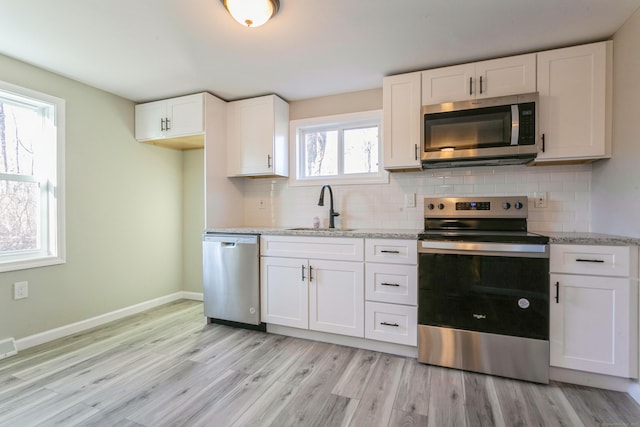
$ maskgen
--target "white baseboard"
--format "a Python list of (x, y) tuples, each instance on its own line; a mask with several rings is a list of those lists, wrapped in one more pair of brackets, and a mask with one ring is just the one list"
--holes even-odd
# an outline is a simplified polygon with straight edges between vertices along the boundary
[(200, 293), (196, 292), (190, 292), (185, 291), (181, 292), (183, 300), (184, 299), (186, 299), (199, 301), (203, 301), (203, 294), (201, 291)]
[(635, 384), (637, 384), (637, 380), (593, 373), (579, 371), (568, 369), (554, 367), (550, 367), (550, 379), (556, 381), (585, 386), (623, 392), (630, 392), (631, 387)]
[(17, 354), (16, 342), (13, 337), (1, 340), (0, 341), (0, 360), (4, 359)]
[(168, 295), (117, 310), (97, 316), (67, 325), (22, 338), (14, 341), (18, 352), (22, 350), (80, 332), (135, 314), (181, 299), (189, 299), (202, 301), (202, 294), (193, 292), (177, 292)]
[(636, 382), (630, 386), (628, 390), (628, 394), (637, 402), (640, 404), (640, 382)]
[(417, 347), (361, 338), (295, 328), (271, 324), (267, 324), (267, 332), (282, 335), (311, 340), (319, 341), (380, 352), (408, 357), (417, 358)]

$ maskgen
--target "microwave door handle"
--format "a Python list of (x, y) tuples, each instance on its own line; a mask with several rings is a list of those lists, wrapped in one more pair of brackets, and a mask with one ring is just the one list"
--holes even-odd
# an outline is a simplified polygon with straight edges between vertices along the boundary
[(520, 118), (519, 109), (519, 105), (515, 104), (511, 106), (511, 141), (510, 145), (514, 146), (518, 146), (519, 136), (519, 116)]

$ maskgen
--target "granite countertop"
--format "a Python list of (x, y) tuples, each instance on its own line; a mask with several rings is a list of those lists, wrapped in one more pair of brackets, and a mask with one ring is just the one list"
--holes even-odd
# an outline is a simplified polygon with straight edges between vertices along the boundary
[[(376, 238), (399, 239), (416, 239), (423, 230), (419, 229), (333, 229), (335, 230), (305, 228), (301, 229), (294, 227), (234, 227), (232, 228), (210, 228), (205, 230), (206, 233), (237, 234), (277, 235), (288, 236), (310, 236), (333, 237)], [(640, 238), (585, 232), (538, 232), (538, 234), (548, 236), (550, 243), (555, 244), (611, 245), (616, 246), (640, 245)]]
[(288, 227), (239, 227), (237, 228), (210, 228), (205, 230), (206, 233), (247, 234), (272, 235), (293, 236), (310, 236), (333, 237), (375, 238), (400, 239), (410, 239), (417, 240), (418, 236), (422, 231), (418, 229), (336, 229), (332, 230), (326, 229), (319, 229)]
[(551, 244), (572, 244), (595, 245), (627, 246), (632, 245), (640, 245), (640, 238), (636, 238), (625, 236), (611, 235), (607, 234), (584, 232), (542, 232), (541, 234), (548, 236)]

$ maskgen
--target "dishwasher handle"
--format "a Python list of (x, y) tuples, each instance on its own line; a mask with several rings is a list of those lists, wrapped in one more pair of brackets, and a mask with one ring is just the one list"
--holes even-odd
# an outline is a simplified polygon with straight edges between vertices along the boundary
[(255, 235), (224, 235), (212, 233), (208, 234), (203, 234), (203, 243), (216, 243), (221, 244), (222, 247), (233, 247), (237, 245), (244, 244), (252, 244), (257, 245), (258, 243), (259, 236)]

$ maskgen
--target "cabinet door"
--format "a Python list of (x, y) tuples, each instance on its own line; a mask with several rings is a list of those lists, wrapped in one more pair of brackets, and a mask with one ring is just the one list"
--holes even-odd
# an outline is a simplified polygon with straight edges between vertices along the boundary
[(204, 102), (203, 94), (196, 94), (167, 100), (167, 117), (169, 120), (167, 136), (171, 137), (202, 133), (204, 130)]
[(521, 94), (535, 92), (536, 90), (536, 54), (527, 54), (485, 61), (476, 63), (475, 92), (476, 98), (482, 98)]
[(538, 71), (538, 89), (540, 97), (539, 110), (539, 130), (544, 139), (544, 151), (538, 155), (537, 161), (568, 160), (610, 157), (611, 119), (611, 48), (610, 41), (537, 53)]
[(421, 165), (420, 157), (421, 147), (421, 73), (417, 72), (383, 78), (383, 128), (384, 160), (383, 165), (385, 169), (419, 169)]
[(274, 129), (274, 105), (272, 96), (237, 101), (230, 103), (230, 126), (232, 130), (230, 134), (230, 151), (234, 153), (231, 175), (243, 176), (258, 175), (272, 175), (273, 167)]
[(451, 102), (469, 100), (475, 98), (477, 89), (474, 82), (475, 74), (475, 63), (465, 64), (428, 70), (422, 72), (422, 105), (427, 105), (436, 104), (444, 102)]
[(135, 105), (135, 137), (138, 141), (158, 139), (164, 137), (164, 132), (165, 122), (167, 115), (167, 102), (164, 100)]
[(364, 337), (364, 280), (363, 263), (316, 260), (309, 260), (309, 328), (313, 330), (359, 337)]
[(617, 278), (556, 274), (551, 274), (550, 326), (550, 365), (559, 367), (623, 377), (633, 377), (637, 375), (637, 365), (635, 346), (630, 345), (635, 341), (631, 335), (635, 329), (631, 327), (633, 321), (631, 312), (632, 296), (636, 296), (635, 284), (627, 278)]
[(307, 283), (308, 267), (307, 260), (271, 257), (261, 257), (261, 318), (262, 322), (307, 329), (308, 325), (308, 287)]

